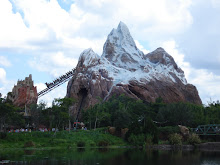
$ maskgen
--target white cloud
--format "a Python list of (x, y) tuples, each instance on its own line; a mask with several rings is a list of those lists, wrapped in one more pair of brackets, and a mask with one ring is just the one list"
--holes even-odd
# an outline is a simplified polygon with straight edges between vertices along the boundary
[[(55, 98), (61, 98), (65, 97), (66, 93), (67, 83), (64, 83), (64, 84), (55, 89), (43, 96), (38, 99), (38, 103), (42, 101), (47, 103), (48, 108), (49, 107), (52, 106), (52, 102), (54, 99)], [(38, 83), (34, 85), (38, 86), (37, 87), (38, 92), (39, 92), (47, 87), (46, 86), (46, 85), (42, 83)]]
[(6, 71), (2, 68), (0, 68), (0, 81), (1, 83), (5, 83), (6, 81)]
[(145, 54), (149, 53), (150, 51), (144, 48), (143, 45), (142, 46), (138, 40), (134, 40), (136, 45), (138, 48), (139, 49)]
[(177, 64), (184, 72), (187, 79), (189, 78), (190, 70), (191, 70), (190, 65), (189, 63), (184, 61), (184, 54), (179, 52), (178, 47), (178, 46), (174, 40), (169, 40), (167, 41), (166, 41), (162, 43), (162, 47), (172, 56)]
[[(188, 0), (183, 1), (181, 0), (165, 0), (162, 2), (158, 0), (154, 1), (147, 0), (139, 0), (136, 2), (123, 0), (119, 1), (113, 0), (77, 0), (72, 4), (69, 12), (62, 9), (56, 0), (41, 0), (37, 1), (23, 0), (11, 0), (12, 4), (7, 0), (0, 1), (0, 21), (2, 26), (0, 26), (0, 47), (5, 48), (16, 48), (16, 51), (25, 51), (35, 56), (35, 61), (39, 64), (40, 59), (43, 59), (48, 66), (54, 67), (54, 62), (58, 57), (51, 59), (51, 54), (55, 52), (56, 56), (60, 51), (66, 56), (71, 57), (77, 60), (80, 53), (85, 49), (90, 47), (99, 54), (102, 54), (102, 49), (106, 36), (114, 26), (118, 24), (120, 20), (125, 21), (129, 26), (133, 33), (146, 38), (148, 35), (152, 35), (153, 30), (155, 34), (159, 33), (176, 32), (190, 25), (192, 20), (188, 9), (192, 1)], [(62, 62), (65, 64), (70, 62), (61, 60), (58, 65)], [(139, 43), (140, 49), (145, 50)], [(52, 71), (53, 75), (58, 70)], [(14, 8), (15, 13), (11, 12)], [(42, 51), (45, 57), (42, 57)], [(168, 5), (169, 1), (172, 5)], [(30, 63), (34, 64), (34, 60)], [(41, 70), (46, 71), (44, 70), (41, 66)], [(35, 65), (36, 68), (40, 68)]]
[(62, 67), (65, 66), (75, 66), (77, 63), (78, 62), (74, 59), (69, 58), (64, 56), (62, 52), (59, 52), (53, 56), (52, 59), (52, 60), (55, 65), (62, 66)]
[(21, 16), (19, 13), (15, 13), (15, 15), (12, 11), (12, 7), (11, 3), (7, 0), (3, 0), (1, 1), (0, 2), (0, 24), (1, 22), (0, 31), (0, 47), (11, 48), (11, 47), (15, 47), (26, 48), (26, 47), (27, 46), (25, 42), (29, 37), (27, 36), (33, 36), (29, 31), (29, 30), (25, 25)]
[[(75, 18), (79, 17), (82, 21), (80, 26), (79, 33), (85, 36), (94, 38), (94, 37), (106, 35), (110, 31), (112, 27), (116, 26), (121, 21), (125, 22), (129, 26), (132, 33), (139, 37), (139, 39), (151, 39), (151, 38), (159, 35), (161, 39), (163, 36), (180, 33), (182, 32), (192, 24), (193, 20), (189, 9), (191, 5), (191, 0), (153, 0), (138, 0), (134, 1), (120, 0), (121, 1), (113, 0), (76, 0), (71, 9), (70, 12), (73, 13), (71, 16)], [(90, 30), (94, 35), (90, 34)], [(76, 17), (73, 16), (76, 15)]]
[(45, 89), (46, 87), (47, 86), (43, 83), (37, 83), (33, 85), (36, 86), (37, 86), (37, 91), (39, 92)]
[(4, 56), (0, 56), (0, 65), (7, 67), (11, 66), (11, 62)]
[(15, 82), (7, 80), (7, 75), (6, 71), (2, 68), (0, 68), (0, 92), (3, 96), (3, 97), (7, 95), (8, 92), (12, 90), (13, 84)]
[(76, 65), (78, 60), (66, 56), (61, 52), (57, 52), (59, 53), (49, 54), (44, 54), (40, 56), (35, 58), (34, 60), (30, 61), (29, 60), (29, 65), (33, 68), (34, 68), (39, 71), (46, 72), (53, 76), (55, 78), (59, 76), (60, 76), (68, 71), (73, 69)]
[[(85, 45), (88, 45), (95, 50), (93, 42), (101, 38), (102, 42), (108, 32), (122, 20), (131, 27), (131, 31), (142, 37), (152, 36), (152, 31), (154, 34), (171, 33), (178, 33), (189, 26), (192, 22), (192, 18), (189, 11), (191, 0), (166, 0), (162, 1), (158, 0), (153, 1), (149, 0), (143, 0), (131, 1), (123, 0), (119, 1), (113, 0), (77, 0), (72, 4), (69, 12), (62, 9), (56, 0), (41, 0), (37, 1), (23, 0), (12, 0), (12, 4), (8, 1), (4, 0), (0, 2), (0, 21), (2, 26), (0, 28), (0, 47), (11, 47), (34, 50), (39, 48), (39, 43), (44, 43), (45, 41), (53, 43), (58, 41), (60, 47), (65, 47), (65, 45), (69, 45), (70, 40), (77, 42), (72, 42), (72, 45), (78, 46), (81, 40), (85, 41)], [(40, 47), (46, 49), (50, 44), (45, 45), (40, 45)], [(98, 53), (102, 51), (102, 47), (98, 46)], [(16, 13), (12, 13), (12, 5)], [(88, 39), (91, 41), (88, 43)], [(52, 45), (53, 47), (58, 45)]]
[(216, 75), (213, 73), (205, 69), (192, 69), (190, 79), (191, 79), (191, 83), (195, 85), (199, 91), (199, 92), (204, 104), (207, 104), (210, 100), (211, 99), (213, 101), (220, 100), (220, 86), (219, 84), (220, 80), (220, 76)]

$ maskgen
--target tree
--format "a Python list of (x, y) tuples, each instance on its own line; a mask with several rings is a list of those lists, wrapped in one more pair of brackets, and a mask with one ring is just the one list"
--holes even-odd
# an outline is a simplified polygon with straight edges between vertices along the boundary
[(10, 105), (5, 103), (5, 99), (1, 98), (0, 99), (0, 130), (1, 132), (6, 131), (2, 129), (4, 129), (5, 122), (8, 116), (11, 112), (11, 110)]
[(178, 125), (193, 126), (195, 127), (196, 126), (199, 124), (205, 124), (204, 121), (204, 115), (203, 111), (204, 109), (202, 106), (189, 103), (170, 103), (172, 104), (167, 104), (159, 109), (156, 120), (162, 123), (166, 123), (166, 125), (174, 126)]
[(7, 101), (5, 98), (0, 98), (0, 130), (1, 132), (6, 131), (6, 127), (4, 126), (8, 125), (12, 125), (18, 127), (23, 127), (24, 125), (24, 120), (22, 115), (17, 112), (21, 110), (17, 107), (16, 107), (9, 103)]
[(55, 99), (52, 104), (52, 108), (51, 108), (53, 116), (54, 116), (54, 121), (56, 128), (61, 128), (61, 126), (64, 130), (64, 126), (68, 124), (67, 123), (69, 124), (69, 130), (70, 128), (70, 120), (71, 114), (70, 116), (70, 111), (69, 107), (75, 102), (75, 100), (71, 98), (64, 98), (60, 99)]
[(220, 124), (220, 102), (218, 101), (215, 102), (215, 101), (211, 102), (207, 105), (209, 106), (206, 106), (204, 111), (205, 115), (205, 119), (207, 124)]
[(114, 96), (108, 100), (108, 101), (97, 104), (83, 112), (83, 120), (90, 125), (94, 124), (94, 128), (98, 127), (113, 126), (119, 129), (128, 127), (132, 122), (138, 121), (144, 125), (146, 121), (147, 116), (153, 117), (157, 115), (152, 111), (154, 110), (140, 100), (136, 100), (123, 95), (122, 95), (118, 97)]
[(42, 122), (44, 122), (42, 114), (42, 110), (43, 112), (46, 108), (46, 103), (42, 101), (38, 104), (31, 104), (30, 106), (31, 118), (30, 118), (32, 125), (34, 125), (37, 129), (41, 123), (42, 125)]
[(85, 111), (84, 109), (83, 114), (83, 120), (87, 125), (88, 123), (91, 130), (92, 126), (93, 125), (94, 125), (94, 129), (96, 129), (98, 127), (109, 126), (110, 124), (110, 119), (111, 115), (107, 112), (107, 110), (105, 106), (105, 104), (96, 104), (96, 105), (91, 107)]

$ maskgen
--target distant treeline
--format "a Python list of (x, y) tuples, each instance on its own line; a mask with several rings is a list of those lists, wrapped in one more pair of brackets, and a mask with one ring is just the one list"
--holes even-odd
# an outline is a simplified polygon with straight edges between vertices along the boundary
[[(118, 128), (128, 128), (135, 124), (145, 127), (147, 122), (151, 121), (158, 126), (172, 126), (183, 125), (192, 128), (202, 124), (220, 124), (220, 105), (219, 101), (210, 103), (206, 106), (202, 105), (197, 105), (189, 103), (172, 103), (168, 104), (164, 103), (162, 99), (158, 98), (155, 103), (146, 103), (140, 100), (136, 100), (123, 95), (119, 96), (114, 96), (104, 103), (100, 99), (100, 103), (93, 106), (86, 110), (81, 111), (81, 121), (85, 123), (88, 129), (92, 129), (101, 127), (112, 126)], [(32, 116), (26, 119), (19, 113), (24, 110), (14, 106), (9, 100), (0, 97), (0, 122), (2, 131), (11, 128), (24, 128), (28, 126), (37, 128), (41, 126), (48, 128), (55, 128), (63, 129), (68, 128), (70, 123), (73, 124), (75, 118), (69, 110), (69, 106), (75, 105), (76, 100), (68, 98), (56, 99), (52, 102), (52, 107), (47, 108), (45, 103), (43, 102), (29, 107)]]
[(137, 123), (141, 123), (144, 125), (148, 119), (150, 119), (159, 126), (172, 126), (183, 125), (192, 128), (202, 124), (220, 124), (220, 105), (219, 101), (210, 103), (206, 106), (202, 105), (195, 105), (195, 104), (179, 102), (180, 103), (172, 103), (168, 104), (163, 102), (162, 98), (157, 98), (155, 103), (145, 103), (140, 100), (136, 100), (122, 95), (118, 97), (113, 96), (110, 100), (105, 102), (101, 102), (91, 107), (83, 113), (83, 120), (90, 128), (99, 127), (112, 126), (121, 128), (125, 128), (136, 122)]

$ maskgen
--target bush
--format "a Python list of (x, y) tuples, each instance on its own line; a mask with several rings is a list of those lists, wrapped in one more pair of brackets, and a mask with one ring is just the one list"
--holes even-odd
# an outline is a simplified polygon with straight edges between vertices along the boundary
[(167, 126), (163, 127), (158, 127), (159, 134), (159, 138), (163, 140), (168, 140), (169, 139), (169, 135), (176, 133), (180, 133), (180, 130), (178, 126), (172, 127), (174, 126)]
[(109, 142), (105, 140), (100, 140), (102, 141), (99, 141), (97, 145), (100, 146), (105, 147), (109, 145)]
[(146, 121), (144, 128), (139, 121), (138, 123), (137, 121), (130, 125), (129, 129), (125, 136), (125, 140), (132, 144), (138, 146), (142, 146), (145, 142), (145, 138), (146, 140), (147, 136), (151, 136), (151, 142), (154, 144), (158, 144), (158, 131), (157, 127), (150, 118), (147, 118)]
[(145, 138), (144, 134), (139, 134), (137, 135), (131, 134), (129, 138), (128, 137), (128, 142), (136, 146), (143, 146), (144, 142), (145, 142)]
[(148, 118), (146, 121), (146, 126), (142, 129), (144, 129), (143, 132), (145, 134), (153, 136), (152, 137), (152, 141), (154, 144), (158, 144), (158, 140), (159, 142), (158, 137), (158, 130), (157, 126), (153, 123), (152, 119)]
[(94, 147), (96, 146), (96, 143), (92, 140), (88, 140), (87, 143), (89, 146)]
[(24, 148), (29, 147), (34, 147), (35, 145), (35, 143), (33, 141), (29, 141), (24, 144)]
[(180, 133), (180, 130), (178, 126), (166, 126), (164, 127), (158, 127), (159, 132), (165, 134), (171, 134), (176, 133)]
[(81, 141), (77, 142), (77, 147), (85, 147), (85, 142), (84, 141)]
[(169, 136), (169, 143), (173, 145), (182, 145), (182, 136), (176, 133), (172, 134)]
[(152, 145), (153, 141), (152, 143), (153, 140), (153, 137), (151, 135), (147, 135), (146, 137), (145, 144), (148, 145)]
[(4, 132), (0, 132), (0, 139), (5, 139), (7, 137), (7, 133)]
[(157, 133), (156, 135), (154, 135), (152, 140), (153, 144), (158, 144), (159, 140)]
[(191, 134), (187, 140), (187, 142), (192, 145), (193, 145), (201, 143), (201, 139), (200, 138), (197, 134), (193, 133), (194, 134)]

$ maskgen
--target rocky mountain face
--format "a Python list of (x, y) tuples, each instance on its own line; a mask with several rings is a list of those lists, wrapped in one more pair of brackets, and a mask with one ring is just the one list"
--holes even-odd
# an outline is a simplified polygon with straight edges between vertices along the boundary
[(112, 30), (108, 36), (103, 48), (103, 52), (102, 56), (97, 55), (92, 49), (84, 50), (81, 54), (76, 69), (75, 74), (68, 84), (67, 91), (67, 96), (75, 98), (79, 100), (78, 105), (73, 106), (73, 110), (78, 111), (79, 107), (86, 108), (99, 102), (99, 98), (105, 101), (109, 99), (113, 94), (116, 95), (124, 94), (130, 97), (148, 102), (154, 102), (158, 97), (162, 98), (164, 102), (168, 103), (177, 102), (189, 102), (197, 104), (202, 104), (202, 103), (195, 86), (188, 84), (185, 78), (184, 73), (177, 65), (172, 57), (162, 48), (158, 48), (151, 53), (145, 54), (138, 49), (127, 27), (124, 23), (120, 22), (117, 28)]
[[(7, 97), (12, 101), (14, 105), (19, 106), (17, 107), (25, 108), (26, 105), (27, 110), (29, 109), (29, 105), (34, 104), (38, 103), (37, 102), (38, 97), (37, 92), (37, 88), (38, 87), (34, 86), (34, 82), (32, 80), (32, 76), (30, 73), (29, 77), (26, 77), (25, 80), (18, 80), (16, 85), (13, 87), (12, 92), (9, 93)], [(26, 113), (28, 113), (27, 111)]]

